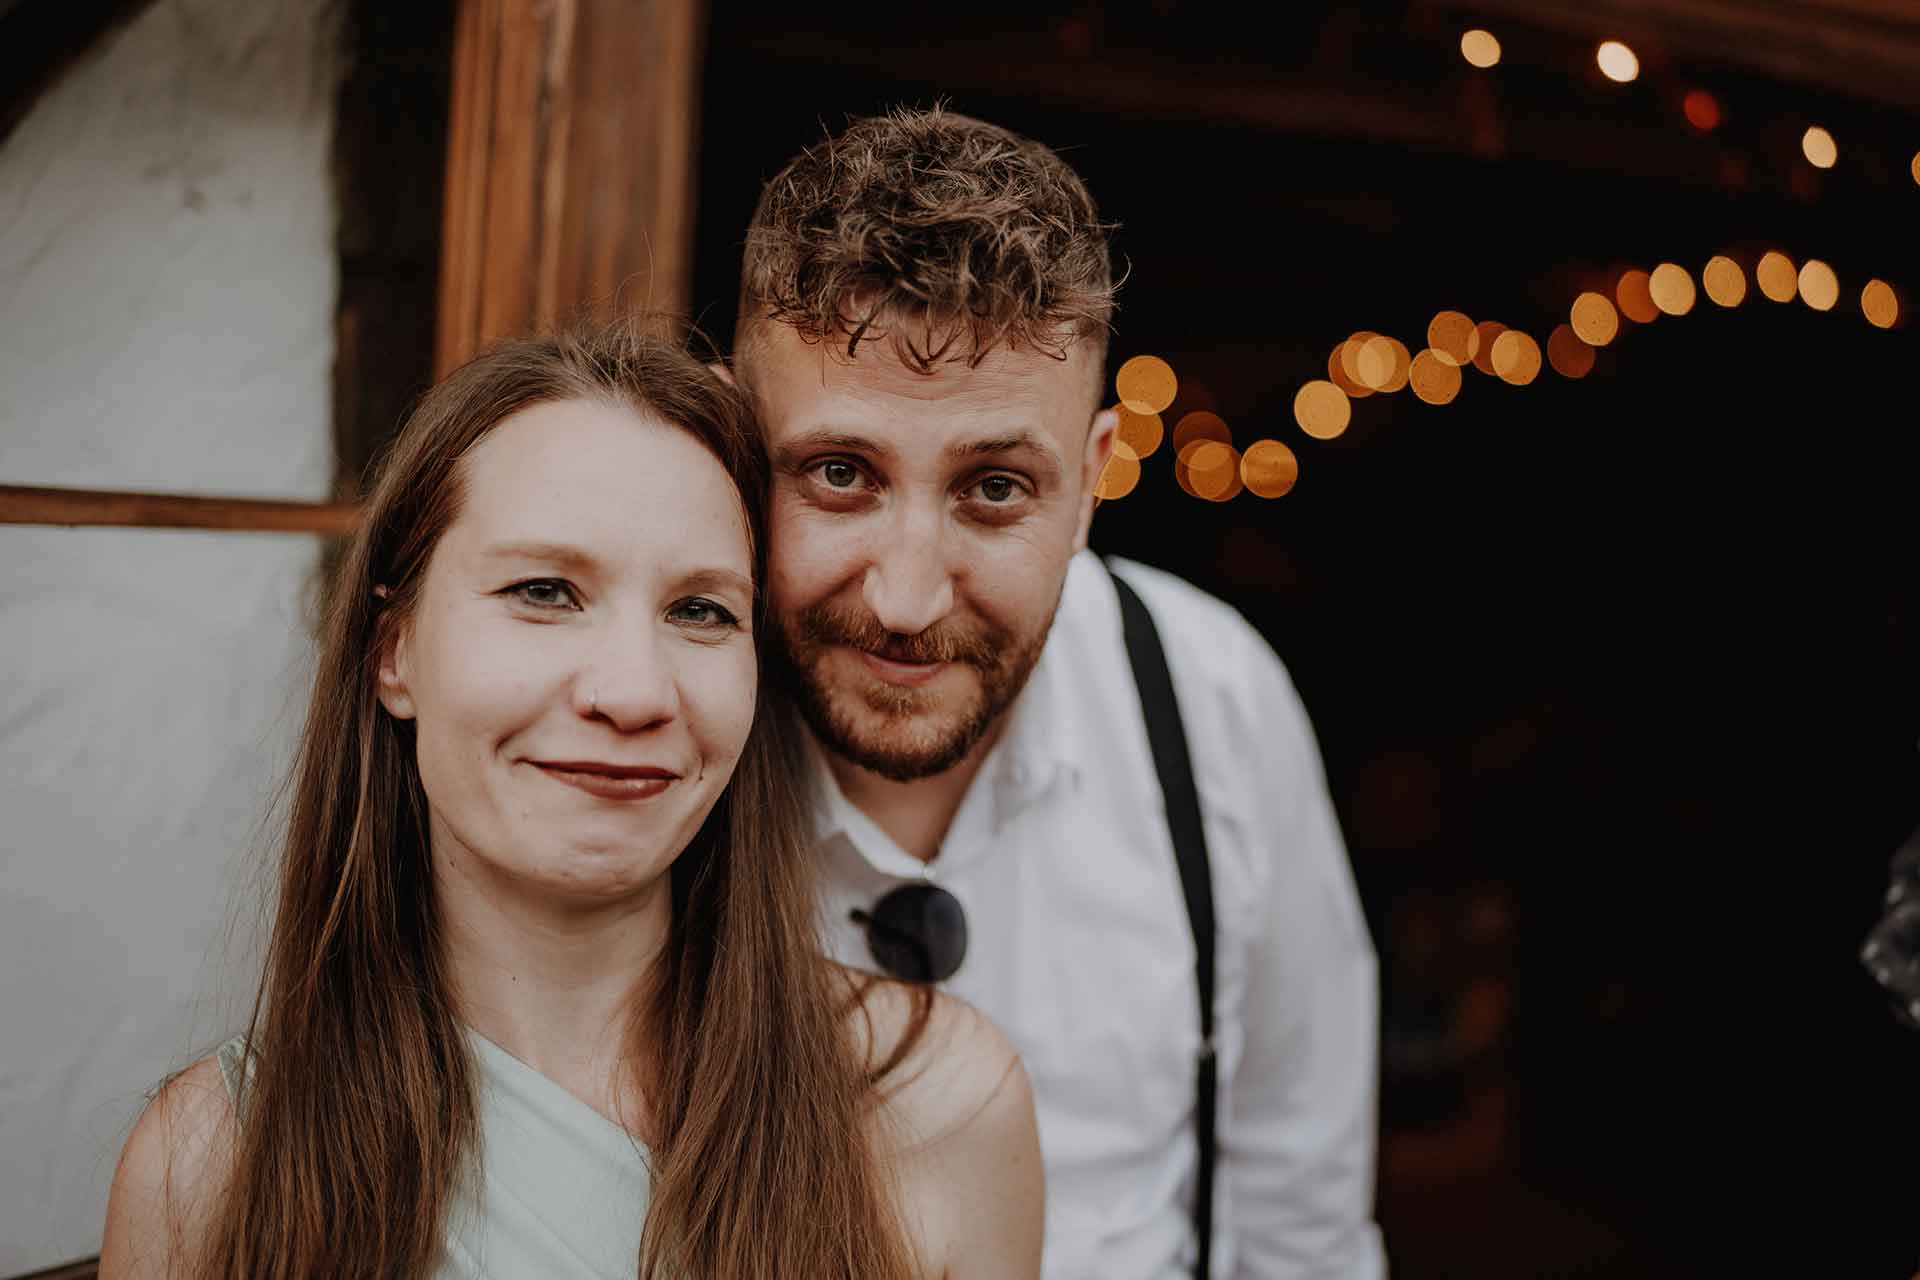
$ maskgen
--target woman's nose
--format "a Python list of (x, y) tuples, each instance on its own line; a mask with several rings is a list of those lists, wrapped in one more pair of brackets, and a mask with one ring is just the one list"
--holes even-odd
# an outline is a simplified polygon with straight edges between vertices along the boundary
[(679, 692), (675, 670), (660, 636), (651, 627), (611, 629), (575, 677), (573, 693), (574, 708), (585, 717), (604, 719), (623, 732), (635, 732), (670, 722), (679, 715)]

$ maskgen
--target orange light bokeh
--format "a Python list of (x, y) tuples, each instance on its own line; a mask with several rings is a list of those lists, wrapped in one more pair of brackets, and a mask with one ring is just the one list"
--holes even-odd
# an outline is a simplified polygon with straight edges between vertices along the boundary
[(1619, 83), (1628, 83), (1637, 78), (1640, 69), (1638, 57), (1631, 48), (1619, 41), (1611, 40), (1602, 43), (1596, 51), (1596, 62), (1603, 74), (1609, 79)]
[(1820, 311), (1829, 311), (1837, 304), (1840, 293), (1840, 286), (1836, 275), (1829, 265), (1817, 259), (1810, 259), (1803, 265), (1798, 278), (1798, 285), (1801, 298), (1810, 308)]
[(1616, 286), (1615, 295), (1621, 314), (1638, 323), (1645, 324), (1651, 323), (1659, 317), (1660, 310), (1655, 303), (1650, 290), (1650, 277), (1647, 272), (1636, 269), (1630, 269), (1623, 273)]
[(1650, 275), (1648, 289), (1657, 308), (1670, 315), (1678, 316), (1689, 314), (1697, 299), (1696, 287), (1691, 276), (1685, 269), (1674, 263), (1661, 263)]
[(1165, 410), (1177, 395), (1178, 381), (1171, 366), (1161, 358), (1149, 355), (1140, 355), (1127, 360), (1117, 372), (1115, 382), (1117, 395), (1123, 405), (1137, 413), (1156, 414)]
[(1579, 339), (1590, 346), (1596, 347), (1610, 344), (1619, 332), (1619, 316), (1613, 304), (1603, 294), (1590, 291), (1579, 294), (1570, 308), (1570, 319), (1572, 330)]
[(1861, 302), (1863, 313), (1868, 321), (1877, 328), (1891, 329), (1899, 321), (1900, 309), (1897, 295), (1891, 286), (1884, 281), (1876, 278), (1869, 281), (1862, 291)]
[(1148, 458), (1160, 447), (1165, 435), (1164, 423), (1159, 414), (1141, 414), (1135, 412), (1124, 405), (1114, 406), (1119, 419), (1116, 435), (1116, 448), (1126, 447), (1136, 460)]
[(1460, 41), (1460, 48), (1462, 55), (1468, 63), (1477, 68), (1486, 69), (1499, 63), (1501, 56), (1501, 47), (1498, 40), (1489, 32), (1482, 29), (1472, 29), (1463, 34)]
[(1448, 404), (1458, 396), (1462, 385), (1461, 367), (1448, 356), (1429, 348), (1416, 355), (1410, 365), (1409, 383), (1414, 395), (1423, 402), (1434, 405)]
[(1332, 382), (1316, 380), (1304, 384), (1297, 393), (1294, 403), (1295, 421), (1308, 436), (1324, 440), (1336, 438), (1346, 430), (1351, 421), (1351, 404), (1344, 392)]
[(1803, 136), (1802, 143), (1803, 153), (1810, 164), (1822, 169), (1831, 169), (1837, 161), (1837, 144), (1830, 132), (1821, 126), (1816, 125), (1808, 128)]
[(1492, 357), (1492, 349), (1499, 336), (1506, 332), (1506, 326), (1500, 322), (1490, 321), (1482, 321), (1476, 327), (1476, 336), (1477, 348), (1472, 360), (1474, 367), (1487, 376), (1497, 376)]
[(1115, 500), (1123, 498), (1137, 486), (1141, 477), (1142, 469), (1138, 459), (1116, 449), (1103, 469), (1094, 487), (1094, 495), (1103, 500)]
[(1428, 346), (1437, 358), (1457, 366), (1471, 363), (1479, 349), (1479, 336), (1473, 320), (1463, 312), (1446, 310), (1436, 314), (1427, 329)]
[(1691, 125), (1704, 132), (1713, 130), (1721, 123), (1722, 115), (1720, 105), (1711, 93), (1700, 89), (1693, 89), (1686, 94), (1682, 102), (1683, 113)]
[(1793, 301), (1798, 291), (1798, 272), (1791, 259), (1784, 254), (1776, 251), (1770, 251), (1763, 255), (1755, 270), (1755, 280), (1763, 295), (1775, 302), (1786, 303)]
[(1702, 272), (1702, 283), (1707, 296), (1717, 305), (1727, 309), (1738, 306), (1746, 297), (1747, 285), (1744, 273), (1738, 264), (1724, 255), (1716, 255), (1708, 261)]
[(1557, 372), (1571, 379), (1584, 378), (1595, 365), (1595, 348), (1581, 339), (1570, 324), (1557, 325), (1550, 335), (1547, 346), (1547, 360)]
[(1517, 386), (1528, 385), (1536, 379), (1542, 366), (1542, 354), (1538, 344), (1530, 335), (1518, 330), (1508, 329), (1494, 342), (1492, 362), (1497, 375), (1504, 381)]
[(1262, 498), (1278, 498), (1291, 490), (1297, 482), (1299, 474), (1298, 458), (1289, 447), (1277, 440), (1263, 439), (1252, 443), (1242, 456), (1240, 463), (1241, 478), (1247, 490)]
[(1357, 399), (1373, 395), (1372, 390), (1351, 379), (1346, 372), (1344, 357), (1348, 343), (1344, 340), (1331, 351), (1328, 363), (1328, 371), (1329, 379), (1351, 398)]

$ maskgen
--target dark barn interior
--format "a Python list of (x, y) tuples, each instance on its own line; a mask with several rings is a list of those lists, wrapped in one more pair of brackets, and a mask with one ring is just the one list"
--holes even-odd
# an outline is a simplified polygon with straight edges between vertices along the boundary
[[(1914, 1215), (1920, 1040), (1895, 1026), (1855, 954), (1878, 915), (1888, 856), (1915, 823), (1916, 461), (1911, 319), (1883, 332), (1861, 316), (1861, 284), (1920, 280), (1911, 159), (1920, 142), (1920, 20), (1892, 5), (1661, 5), (1179, 4), (978, 5), (938, 14), (865, 3), (823, 10), (726, 0), (713, 7), (701, 124), (695, 320), (725, 341), (737, 278), (738, 239), (764, 178), (843, 116), (941, 99), (1060, 147), (1117, 223), (1127, 270), (1111, 365), (1146, 352), (1166, 358), (1182, 379), (1166, 425), (1199, 408), (1224, 417), (1238, 445), (1275, 437), (1299, 455), (1300, 480), (1283, 498), (1207, 502), (1181, 492), (1166, 449), (1096, 522), (1095, 547), (1174, 569), (1236, 603), (1290, 666), (1315, 723), (1378, 946), (1385, 985), (1380, 1213), (1395, 1271), (1406, 1276), (1909, 1275), (1920, 1262)], [(1333, 441), (1308, 438), (1293, 421), (1293, 395), (1356, 329), (1397, 335), (1417, 351), (1431, 316), (1446, 307), (1546, 334), (1584, 289), (1611, 295), (1622, 270), (1729, 255), (1748, 272), (1767, 249), (1830, 262), (1844, 286), (1832, 311), (1748, 297), (1622, 328), (1579, 380), (1546, 369), (1526, 387), (1472, 371), (1451, 405), (1381, 394), (1354, 402), (1350, 429)], [(1617, 85), (1594, 67), (1601, 38), (1624, 39), (1643, 59), (1638, 80)], [(1457, 43), (1468, 27), (1496, 28), (1505, 56), (1488, 72), (1467, 65)], [(1799, 139), (1816, 122), (1842, 140), (1843, 165), (1814, 170)], [(1688, 121), (1686, 93), (1712, 94), (1714, 128)]]

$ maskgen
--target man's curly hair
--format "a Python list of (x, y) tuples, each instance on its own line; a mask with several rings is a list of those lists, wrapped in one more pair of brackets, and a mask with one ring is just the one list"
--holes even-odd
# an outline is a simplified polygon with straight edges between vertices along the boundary
[(864, 339), (886, 338), (906, 365), (924, 373), (949, 360), (976, 364), (997, 347), (1030, 348), (1064, 360), (1073, 343), (1088, 338), (1103, 356), (1115, 287), (1110, 262), (1109, 232), (1082, 180), (1049, 148), (991, 124), (935, 107), (853, 120), (843, 132), (800, 154), (767, 184), (748, 230), (742, 280), (740, 345), (744, 347), (753, 328), (768, 321), (789, 324), (807, 341), (843, 344), (850, 358)]

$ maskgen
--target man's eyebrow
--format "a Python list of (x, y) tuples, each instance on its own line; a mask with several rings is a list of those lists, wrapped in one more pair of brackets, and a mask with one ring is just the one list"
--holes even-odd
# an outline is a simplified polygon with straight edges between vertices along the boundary
[(1060, 464), (1055, 451), (1045, 438), (1037, 433), (1023, 429), (999, 436), (955, 443), (949, 446), (945, 452), (950, 459), (957, 461), (995, 457), (1013, 453), (1028, 452), (1037, 454), (1047, 471), (1058, 472)]
[(792, 465), (807, 455), (820, 452), (845, 452), (889, 458), (894, 452), (888, 444), (859, 434), (826, 428), (821, 428), (803, 432), (776, 445), (771, 452), (777, 465)]

